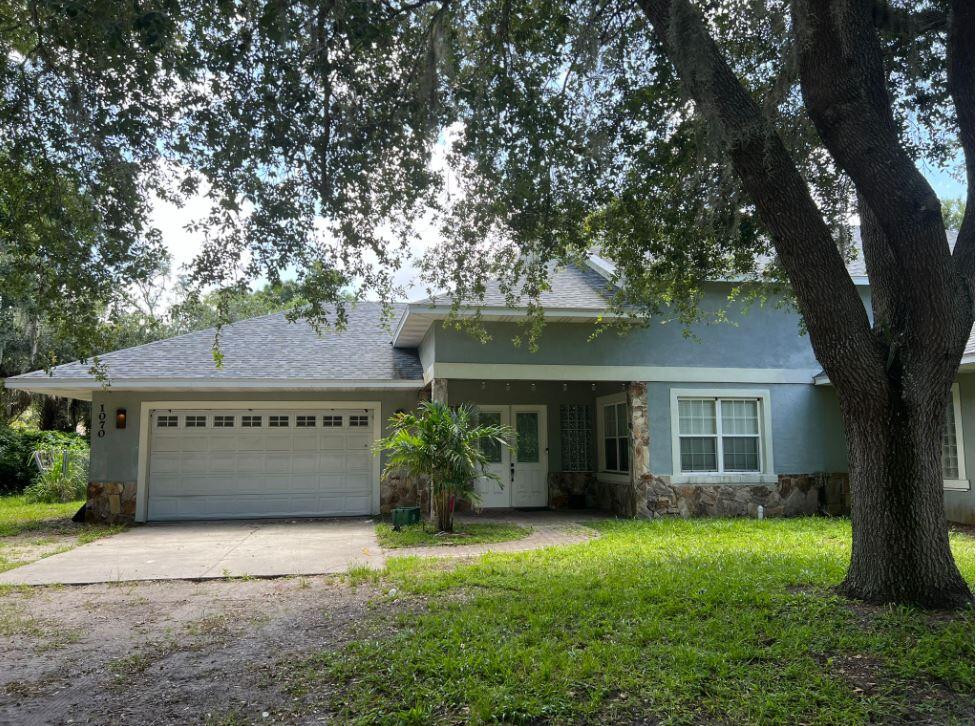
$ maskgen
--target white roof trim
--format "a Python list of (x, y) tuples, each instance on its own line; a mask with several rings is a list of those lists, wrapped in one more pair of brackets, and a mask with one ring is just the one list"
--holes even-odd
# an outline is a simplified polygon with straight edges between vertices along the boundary
[(71, 379), (52, 377), (37, 378), (10, 378), (5, 381), (6, 388), (31, 392), (55, 394), (59, 391), (88, 392), (105, 389), (119, 391), (206, 390), (355, 390), (389, 389), (417, 390), (423, 387), (423, 381), (418, 379), (405, 380), (349, 379), (301, 379), (197, 378), (189, 379), (167, 378), (110, 378), (105, 382), (94, 379)]

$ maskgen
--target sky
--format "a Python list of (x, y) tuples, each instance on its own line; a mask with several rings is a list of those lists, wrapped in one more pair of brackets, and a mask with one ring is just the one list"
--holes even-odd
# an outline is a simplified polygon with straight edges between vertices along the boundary
[[(184, 265), (190, 263), (202, 248), (202, 234), (188, 232), (185, 228), (189, 223), (204, 216), (209, 205), (203, 195), (189, 199), (181, 208), (160, 200), (154, 205), (153, 220), (162, 233), (164, 242), (172, 255), (174, 272)], [(961, 198), (965, 196), (965, 186), (946, 171), (932, 168), (921, 170), (940, 199)], [(407, 300), (423, 297), (426, 293), (415, 266), (405, 266), (396, 274), (396, 283), (404, 288)], [(411, 254), (418, 258), (438, 241), (437, 231), (432, 225), (428, 224), (418, 229), (420, 240), (411, 249)], [(443, 163), (443, 159), (435, 159), (435, 164)]]

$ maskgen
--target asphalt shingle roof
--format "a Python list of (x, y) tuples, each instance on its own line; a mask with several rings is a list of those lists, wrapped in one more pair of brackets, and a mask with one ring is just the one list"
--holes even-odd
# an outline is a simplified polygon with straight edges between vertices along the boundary
[[(384, 324), (381, 303), (362, 302), (348, 306), (348, 326), (344, 331), (323, 330), (320, 336), (307, 321), (288, 322), (285, 313), (275, 313), (234, 323), (223, 328), (220, 335), (220, 349), (224, 356), (222, 367), (217, 368), (213, 358), (214, 329), (204, 330), (102, 355), (98, 358), (107, 365), (109, 380), (140, 379), (227, 379), (396, 380), (423, 380), (422, 369), (416, 350), (393, 348), (391, 341), (392, 335)], [(89, 364), (75, 362), (55, 367), (52, 372), (55, 379), (77, 380), (90, 379)], [(43, 370), (15, 377), (19, 379), (49, 377)], [(394, 321), (403, 311), (404, 305), (393, 305)]]
[[(547, 309), (584, 309), (605, 310), (608, 306), (609, 282), (597, 272), (587, 267), (583, 268), (573, 265), (555, 265), (551, 266), (548, 282), (549, 288), (540, 294), (539, 303)], [(507, 302), (498, 281), (494, 279), (486, 282), (485, 298), (467, 297), (461, 299), (463, 305), (487, 307), (507, 307)], [(448, 294), (413, 302), (414, 305), (424, 305), (451, 304), (452, 300)], [(515, 307), (525, 307), (529, 301), (517, 298)], [(514, 290), (518, 291), (517, 283)]]

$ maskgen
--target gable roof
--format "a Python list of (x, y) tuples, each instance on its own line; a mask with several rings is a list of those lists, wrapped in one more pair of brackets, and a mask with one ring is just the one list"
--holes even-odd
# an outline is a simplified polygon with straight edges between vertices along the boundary
[[(219, 345), (224, 357), (219, 369), (212, 358), (216, 330), (212, 328), (109, 353), (98, 357), (107, 367), (108, 381), (115, 390), (136, 390), (142, 388), (348, 388), (386, 386), (416, 388), (422, 387), (422, 370), (416, 349), (393, 348), (389, 331), (384, 323), (381, 303), (359, 302), (348, 306), (348, 326), (344, 331), (323, 330), (320, 336), (305, 319), (289, 323), (284, 312), (266, 315), (227, 325), (220, 332)], [(75, 362), (55, 367), (51, 372), (37, 371), (6, 379), (6, 387), (37, 391), (72, 391), (76, 398), (79, 390), (95, 390), (103, 385), (90, 372), (90, 364)], [(402, 304), (393, 306), (393, 320), (404, 309)]]
[[(608, 307), (608, 299), (612, 292), (606, 279), (589, 266), (581, 267), (574, 264), (563, 264), (551, 263), (548, 267), (548, 288), (540, 293), (538, 302), (547, 309), (604, 310)], [(485, 282), (485, 293), (482, 299), (471, 294), (459, 300), (461, 307), (500, 308), (509, 307), (498, 279), (492, 279)], [(449, 295), (434, 296), (411, 302), (410, 307), (418, 309), (423, 306), (433, 307), (450, 306), (455, 299)], [(529, 302), (520, 296), (515, 300), (514, 308), (526, 308)], [(513, 290), (521, 292), (517, 281)]]

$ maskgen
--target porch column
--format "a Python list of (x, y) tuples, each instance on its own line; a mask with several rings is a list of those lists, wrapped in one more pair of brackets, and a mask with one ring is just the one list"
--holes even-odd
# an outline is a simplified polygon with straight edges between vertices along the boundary
[(435, 378), (431, 380), (431, 400), (447, 404), (448, 402), (448, 383), (447, 379), (441, 378)]
[(649, 473), (649, 427), (647, 393), (647, 385), (643, 382), (630, 382), (626, 388), (629, 417), (630, 439), (630, 478), (632, 502), (632, 512), (635, 516), (644, 512), (645, 504), (643, 494), (644, 488), (643, 477)]

